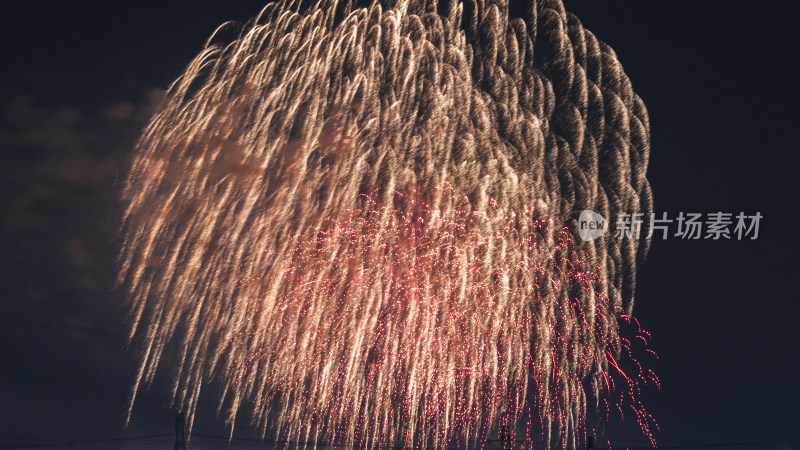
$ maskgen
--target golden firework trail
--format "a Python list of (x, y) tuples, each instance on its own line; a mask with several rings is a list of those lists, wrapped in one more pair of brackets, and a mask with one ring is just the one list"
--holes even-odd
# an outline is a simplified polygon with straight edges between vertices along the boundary
[(640, 385), (656, 377), (633, 361), (634, 370), (620, 366), (631, 345), (618, 331), (630, 318), (637, 261), (648, 251), (638, 240), (603, 238), (587, 242), (576, 239), (576, 214), (588, 208), (606, 217), (651, 211), (651, 194), (645, 175), (649, 150), (648, 114), (611, 48), (596, 39), (558, 0), (531, 1), (519, 19), (512, 16), (505, 0), (376, 0), (362, 5), (335, 0), (314, 3), (270, 2), (233, 40), (221, 44), (215, 35), (169, 89), (167, 99), (142, 133), (125, 187), (120, 280), (129, 289), (132, 323), (130, 337), (141, 345), (141, 363), (131, 396), (131, 405), (140, 386), (152, 382), (163, 355), (175, 356), (174, 401), (192, 421), (202, 386), (215, 380), (222, 387), (221, 407), (231, 427), (243, 413), (263, 430), (294, 442), (332, 442), (371, 447), (386, 444), (439, 447), (490, 438), (500, 425), (519, 438), (573, 447), (586, 440), (588, 411), (626, 404), (650, 439), (652, 420), (635, 397)]

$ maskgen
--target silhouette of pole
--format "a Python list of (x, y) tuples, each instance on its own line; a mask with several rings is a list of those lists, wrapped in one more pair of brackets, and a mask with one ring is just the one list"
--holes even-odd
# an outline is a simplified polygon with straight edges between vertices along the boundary
[(174, 450), (186, 450), (185, 433), (185, 421), (183, 413), (177, 411), (175, 421), (175, 428), (176, 436)]
[(589, 450), (593, 450), (593, 436), (591, 435), (588, 436), (587, 445), (587, 449)]

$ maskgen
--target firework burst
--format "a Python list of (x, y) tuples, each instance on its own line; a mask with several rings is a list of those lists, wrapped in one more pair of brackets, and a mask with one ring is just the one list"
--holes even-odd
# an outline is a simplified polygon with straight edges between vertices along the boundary
[(633, 373), (619, 365), (631, 348), (618, 329), (630, 322), (636, 262), (648, 249), (633, 239), (574, 240), (576, 213), (589, 208), (606, 216), (651, 211), (650, 191), (645, 176), (649, 143), (647, 114), (611, 49), (594, 38), (558, 1), (533, 2), (525, 17), (512, 19), (504, 1), (431, 2), (376, 1), (363, 7), (334, 0), (313, 4), (271, 3), (230, 42), (216, 45), (214, 37), (170, 88), (167, 99), (142, 134), (125, 188), (120, 279), (131, 292), (132, 337), (142, 343), (142, 359), (131, 400), (141, 385), (152, 381), (165, 350), (178, 348), (173, 400), (193, 418), (202, 385), (216, 379), (223, 389), (222, 407), (231, 425), (246, 407), (253, 422), (290, 440), (373, 446), (388, 443), (442, 447), (456, 439), (487, 439), (498, 424), (572, 447), (585, 438), (587, 411), (618, 395), (617, 405), (630, 405), (648, 437), (652, 421), (635, 398), (640, 384), (656, 377), (639, 366)]

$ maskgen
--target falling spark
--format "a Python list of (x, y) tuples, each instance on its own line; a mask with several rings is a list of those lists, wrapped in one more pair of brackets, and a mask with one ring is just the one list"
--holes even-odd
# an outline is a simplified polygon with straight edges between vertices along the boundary
[(629, 340), (648, 338), (631, 316), (636, 266), (648, 248), (637, 240), (602, 238), (587, 243), (576, 238), (576, 214), (587, 208), (606, 216), (651, 211), (651, 193), (645, 175), (650, 144), (647, 114), (611, 48), (597, 40), (558, 0), (534, 1), (521, 18), (513, 18), (506, 1), (374, 1), (363, 6), (330, 0), (310, 5), (286, 0), (270, 4), (233, 39), (220, 45), (218, 32), (169, 89), (167, 99), (142, 133), (125, 187), (120, 282), (129, 288), (133, 339), (141, 344), (141, 363), (131, 396), (131, 406), (140, 386), (152, 383), (163, 354), (176, 357), (173, 400), (192, 422), (202, 386), (216, 380), (223, 392), (219, 405), (231, 427), (245, 411), (253, 423), (290, 441), (372, 446), (387, 444), (443, 447), (455, 442), (488, 440), (499, 424), (519, 438), (575, 447), (586, 440), (588, 412), (628, 408), (651, 441), (654, 422), (638, 399), (640, 387), (658, 379), (635, 361)]

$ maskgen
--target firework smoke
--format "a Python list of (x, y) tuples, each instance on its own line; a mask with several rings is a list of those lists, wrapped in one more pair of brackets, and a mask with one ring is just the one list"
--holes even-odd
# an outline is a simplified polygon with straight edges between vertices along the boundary
[(456, 439), (486, 439), (499, 423), (546, 441), (574, 447), (585, 438), (587, 411), (604, 406), (616, 387), (649, 437), (650, 418), (634, 397), (644, 371), (627, 374), (617, 361), (630, 347), (618, 332), (622, 322), (630, 322), (636, 263), (648, 250), (635, 239), (575, 240), (577, 213), (588, 208), (608, 217), (651, 210), (650, 190), (645, 176), (649, 147), (648, 115), (611, 48), (600, 42), (555, 0), (533, 1), (521, 18), (511, 18), (507, 1), (376, 1), (364, 6), (329, 0), (314, 4), (271, 3), (229, 43), (217, 44), (215, 36), (170, 88), (165, 103), (143, 132), (125, 187), (120, 279), (130, 290), (132, 322), (131, 338), (142, 344), (141, 365), (132, 394), (153, 379), (162, 356), (173, 351), (177, 360), (173, 401), (192, 419), (202, 386), (215, 379), (222, 388), (221, 406), (232, 427), (242, 408), (261, 429), (291, 440), (371, 446), (388, 443), (443, 446)]

